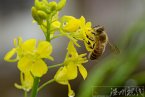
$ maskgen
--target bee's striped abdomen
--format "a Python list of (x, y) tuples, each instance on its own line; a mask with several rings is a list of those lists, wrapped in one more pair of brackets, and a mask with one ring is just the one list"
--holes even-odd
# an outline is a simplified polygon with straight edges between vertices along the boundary
[(104, 48), (105, 46), (99, 42), (98, 42), (97, 46), (96, 44), (92, 52), (90, 53), (89, 58), (92, 60), (98, 59), (103, 53), (104, 52)]

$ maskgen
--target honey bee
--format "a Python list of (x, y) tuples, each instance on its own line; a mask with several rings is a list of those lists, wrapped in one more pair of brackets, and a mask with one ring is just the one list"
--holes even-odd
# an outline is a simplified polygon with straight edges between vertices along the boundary
[[(93, 45), (92, 50), (89, 55), (89, 57), (88, 55), (89, 59), (94, 60), (99, 58), (104, 52), (107, 44), (108, 44), (112, 52), (113, 51), (115, 53), (119, 53), (120, 52), (118, 48), (114, 45), (109, 42), (108, 36), (106, 32), (107, 31), (105, 31), (103, 26), (98, 25), (98, 26), (93, 27), (93, 31), (92, 34), (94, 34), (95, 40), (89, 40), (91, 41), (95, 41)], [(90, 36), (86, 36), (90, 39), (92, 39), (88, 37)]]

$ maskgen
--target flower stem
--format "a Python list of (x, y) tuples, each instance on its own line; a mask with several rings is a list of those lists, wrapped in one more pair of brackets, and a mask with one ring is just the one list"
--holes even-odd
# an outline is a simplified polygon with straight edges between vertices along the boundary
[(24, 97), (27, 97), (27, 91), (24, 91)]
[(36, 97), (37, 93), (37, 90), (39, 83), (40, 78), (39, 77), (35, 77), (34, 80), (33, 86), (31, 94), (31, 97)]
[(48, 67), (49, 69), (58, 67), (64, 65), (62, 63), (60, 64), (53, 65)]
[(49, 39), (52, 40), (59, 37), (64, 36), (63, 34), (59, 34), (55, 36), (54, 36), (51, 38)]
[(43, 84), (39, 87), (37, 91), (39, 91), (47, 85), (55, 81), (56, 80), (52, 79), (48, 81)]
[(50, 41), (50, 31), (51, 19), (51, 14), (47, 19), (47, 28), (46, 39), (49, 43)]

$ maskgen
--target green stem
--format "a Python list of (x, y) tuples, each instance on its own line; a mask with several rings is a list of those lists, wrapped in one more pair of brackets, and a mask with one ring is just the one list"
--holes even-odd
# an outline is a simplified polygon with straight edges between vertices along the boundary
[(40, 25), (41, 28), (45, 36), (47, 36), (47, 34), (43, 29), (44, 25)]
[(24, 91), (24, 97), (27, 97), (27, 91)]
[(64, 65), (62, 63), (60, 64), (53, 65), (48, 67), (48, 69), (54, 68)]
[(33, 86), (31, 94), (31, 97), (36, 97), (37, 93), (37, 90), (39, 83), (40, 78), (39, 77), (35, 77), (34, 80)]
[(56, 35), (49, 39), (52, 40), (59, 37), (64, 36), (63, 34), (60, 34)]
[(39, 91), (47, 85), (55, 81), (56, 80), (52, 79), (48, 81), (43, 84), (38, 88), (37, 93)]
[(50, 18), (47, 18), (47, 29), (46, 40), (49, 41), (50, 41)]

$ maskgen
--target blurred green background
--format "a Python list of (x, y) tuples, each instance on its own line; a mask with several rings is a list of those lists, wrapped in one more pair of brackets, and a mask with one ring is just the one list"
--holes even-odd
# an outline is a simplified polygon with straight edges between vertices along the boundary
[[(61, 11), (60, 16), (65, 15), (70, 15), (74, 16), (78, 18), (83, 15), (87, 21), (91, 21), (94, 26), (99, 24), (104, 26), (108, 34), (109, 38), (112, 43), (117, 45), (121, 52), (117, 55), (113, 55), (110, 51), (108, 47), (107, 47), (105, 52), (103, 56), (99, 59), (94, 61), (89, 61), (85, 66), (88, 71), (88, 78), (84, 81), (80, 75), (77, 79), (71, 81), (72, 88), (76, 93), (77, 97), (92, 97), (94, 96), (92, 92), (93, 88), (100, 89), (95, 86), (145, 86), (145, 0), (68, 0), (65, 8)], [(23, 92), (15, 88), (14, 85), (15, 82), (19, 83), (19, 72), (16, 66), (16, 63), (9, 63), (4, 61), (3, 58), (4, 54), (13, 47), (13, 39), (18, 36), (22, 36), (24, 40), (30, 38), (45, 39), (42, 33), (36, 24), (32, 23), (31, 11), (31, 7), (33, 4), (33, 0), (0, 0), (0, 46), (1, 44), (0, 51), (0, 97), (23, 97)], [(54, 64), (61, 63), (64, 59), (66, 53), (66, 49), (68, 41), (68, 39), (62, 37), (52, 41), (53, 46), (54, 50), (53, 55), (55, 59), (55, 62), (48, 62), (49, 65)], [(38, 94), (38, 97), (67, 97), (67, 86), (63, 86), (57, 83), (53, 83), (47, 87)], [(52, 78), (58, 68), (50, 70), (48, 75), (46, 75), (42, 78), (42, 82)], [(81, 53), (87, 52), (86, 51), (82, 43), (82, 48), (78, 48), (78, 51)], [(104, 92), (109, 91), (108, 89)]]

